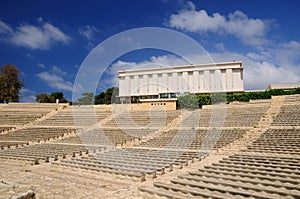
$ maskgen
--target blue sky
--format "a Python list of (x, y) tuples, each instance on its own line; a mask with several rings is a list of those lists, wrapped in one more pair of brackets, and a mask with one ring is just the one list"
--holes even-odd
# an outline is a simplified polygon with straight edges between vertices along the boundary
[[(68, 99), (72, 98), (73, 84), (81, 64), (93, 48), (110, 37), (121, 32), (135, 28), (148, 27), (159, 27), (172, 29), (185, 34), (197, 41), (209, 54), (215, 62), (232, 61), (242, 61), (244, 66), (245, 88), (249, 90), (264, 89), (271, 83), (294, 83), (300, 81), (300, 32), (299, 13), (300, 3), (296, 0), (261, 1), (227, 0), (229, 1), (205, 0), (192, 1), (172, 0), (131, 1), (121, 0), (81, 1), (77, 2), (65, 1), (1, 1), (0, 6), (0, 65), (15, 64), (21, 71), (26, 86), (22, 91), (22, 101), (34, 101), (35, 95), (41, 93), (59, 91), (64, 92)], [(117, 71), (123, 69), (137, 68), (141, 65), (178, 65), (184, 63), (181, 58), (169, 52), (152, 49), (145, 49), (132, 52), (120, 57), (112, 63), (99, 83), (97, 93), (117, 84)], [(192, 55), (188, 58), (195, 64), (202, 62), (201, 57)]]

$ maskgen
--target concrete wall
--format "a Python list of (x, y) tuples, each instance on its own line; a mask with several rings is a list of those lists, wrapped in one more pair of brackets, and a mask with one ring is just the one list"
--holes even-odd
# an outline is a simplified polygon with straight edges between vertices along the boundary
[(161, 100), (159, 101), (150, 101), (134, 104), (122, 104), (104, 105), (95, 105), (95, 107), (99, 107), (104, 110), (120, 109), (121, 110), (176, 110), (176, 100)]

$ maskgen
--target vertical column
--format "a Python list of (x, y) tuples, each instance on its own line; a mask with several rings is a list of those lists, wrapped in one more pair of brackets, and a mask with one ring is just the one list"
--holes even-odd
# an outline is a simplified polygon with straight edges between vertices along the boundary
[(190, 93), (194, 93), (194, 82), (193, 79), (194, 81), (193, 74), (194, 72), (193, 71), (189, 71), (188, 74), (188, 92)]
[(160, 79), (162, 79), (160, 81), (161, 93), (167, 93), (168, 92), (167, 87), (168, 87), (167, 82), (167, 78), (168, 78), (166, 73), (164, 73), (162, 74)]
[(132, 86), (131, 91), (133, 95), (137, 95), (138, 93), (139, 86), (138, 81), (138, 76), (136, 75), (134, 76), (133, 77), (132, 82)]
[(172, 81), (172, 73), (168, 73), (166, 74), (167, 78), (167, 87), (168, 93), (174, 92), (173, 91), (173, 87), (172, 86), (173, 82)]
[(210, 78), (210, 91), (212, 92), (216, 92), (216, 86), (215, 81), (216, 83), (215, 75), (215, 71), (214, 70), (210, 70), (209, 72)]
[(216, 92), (221, 92), (223, 89), (222, 82), (221, 71), (220, 69), (216, 69), (215, 72), (214, 76), (215, 80), (215, 88)]
[(227, 92), (226, 77), (226, 70), (222, 69), (221, 72), (222, 86), (222, 90), (223, 92)]
[(239, 69), (233, 69), (233, 78), (232, 82), (233, 80), (232, 86), (233, 84), (233, 90), (238, 91), (243, 90), (243, 89), (242, 73), (240, 72), (243, 72)]
[(125, 96), (130, 96), (130, 77), (129, 76), (125, 76), (124, 87), (124, 92), (125, 90), (124, 95)]
[(159, 91), (158, 86), (158, 74), (153, 74), (153, 83), (152, 81), (153, 87), (153, 93), (154, 95), (158, 95), (158, 89)]
[(182, 75), (182, 80), (183, 92), (188, 92), (189, 83), (188, 76), (188, 72), (183, 72)]
[(199, 72), (197, 71), (193, 71), (193, 74), (191, 78), (192, 80), (192, 88), (191, 92), (196, 93), (198, 93), (199, 87), (198, 89), (199, 85)]
[(153, 76), (154, 75), (150, 74), (148, 76), (148, 86), (149, 90), (148, 93), (152, 95), (153, 95), (154, 91), (154, 89)]
[(205, 85), (204, 74), (204, 72), (202, 71), (197, 72), (199, 73), (199, 77), (198, 82), (199, 80), (199, 87), (198, 85), (199, 90), (199, 93), (203, 93), (205, 89)]
[(140, 93), (138, 94), (143, 95), (147, 95), (148, 91), (148, 75), (140, 75), (139, 77)]
[(171, 87), (174, 93), (175, 91), (175, 93), (179, 92), (178, 85), (178, 76), (177, 72), (173, 72), (172, 75), (171, 80), (172, 78)]
[(233, 74), (232, 69), (226, 69), (226, 86), (227, 90), (232, 90), (233, 88)]
[(211, 91), (210, 84), (210, 74), (209, 70), (205, 70), (204, 73), (203, 78), (204, 76), (204, 92), (208, 92), (207, 93)]

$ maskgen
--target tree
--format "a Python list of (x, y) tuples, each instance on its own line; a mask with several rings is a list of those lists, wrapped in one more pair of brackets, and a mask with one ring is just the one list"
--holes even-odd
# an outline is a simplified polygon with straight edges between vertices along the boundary
[(101, 92), (100, 94), (95, 96), (95, 104), (105, 104), (105, 92)]
[(65, 98), (63, 93), (61, 92), (54, 92), (50, 94), (50, 97), (51, 101), (56, 102), (57, 98), (59, 101), (59, 103), (64, 103), (68, 102)]
[(105, 92), (101, 92), (100, 94), (95, 96), (95, 104), (104, 104), (119, 103), (119, 98), (116, 97), (119, 95), (119, 88), (117, 87), (111, 87), (113, 88), (108, 88)]
[(59, 101), (59, 103), (66, 103), (68, 102), (65, 98), (63, 93), (61, 92), (54, 92), (50, 94), (50, 95), (46, 93), (38, 94), (36, 96), (36, 102), (43, 103), (56, 103), (56, 99), (60, 100)]
[(42, 93), (44, 94), (37, 94), (36, 97), (36, 102), (41, 103), (50, 103), (50, 98), (48, 94), (46, 93)]
[(90, 105), (94, 103), (94, 94), (90, 92), (84, 92), (86, 93), (82, 93), (82, 95), (83, 97), (78, 99), (77, 102), (78, 100), (78, 104), (83, 105)]
[(18, 102), (20, 98), (20, 91), (24, 86), (24, 82), (20, 78), (21, 73), (20, 71), (15, 65), (11, 64), (7, 64), (7, 65), (0, 67), (0, 102), (7, 102), (5, 103), (12, 102)]
[(195, 95), (189, 94), (185, 94), (187, 95), (179, 96), (178, 97), (178, 103), (181, 108), (194, 109), (195, 109), (199, 108), (198, 101)]

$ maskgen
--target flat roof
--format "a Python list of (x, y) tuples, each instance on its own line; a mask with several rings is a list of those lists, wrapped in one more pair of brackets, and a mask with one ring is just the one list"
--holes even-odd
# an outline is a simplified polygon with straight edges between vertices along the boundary
[(272, 89), (293, 89), (299, 87), (300, 87), (300, 83), (286, 83), (284, 84), (270, 84), (267, 88), (267, 90)]
[(122, 73), (135, 72), (150, 71), (164, 70), (169, 69), (186, 69), (190, 68), (199, 67), (216, 66), (215, 67), (231, 65), (240, 65), (241, 69), (242, 67), (242, 62), (240, 61), (235, 61), (233, 62), (223, 62), (217, 63), (199, 64), (195, 64), (179, 66), (169, 66), (165, 67), (147, 68), (143, 69), (127, 70), (121, 70), (117, 72)]

